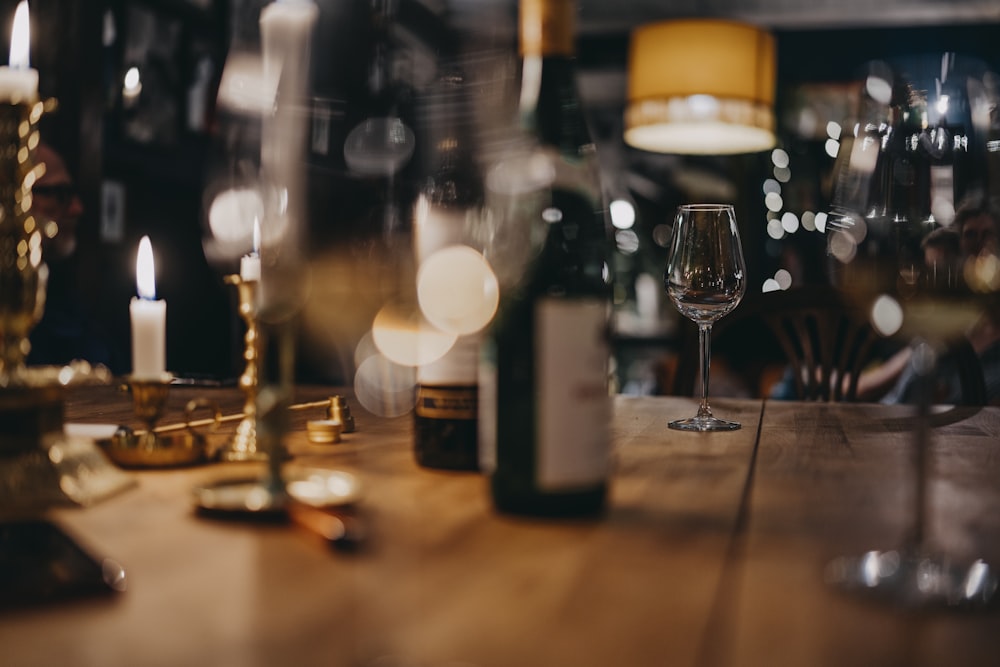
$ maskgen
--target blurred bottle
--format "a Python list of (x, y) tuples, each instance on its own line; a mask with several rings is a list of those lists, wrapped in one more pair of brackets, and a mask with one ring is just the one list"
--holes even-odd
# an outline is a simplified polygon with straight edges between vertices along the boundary
[[(483, 204), (483, 186), (473, 148), (473, 115), (469, 104), (464, 71), (447, 64), (423, 105), (426, 135), (429, 139), (430, 170), (416, 202), (413, 224), (414, 251), (418, 269), (437, 252), (449, 247), (466, 245), (481, 213)], [(417, 463), (425, 467), (462, 470), (478, 470), (477, 419), (477, 371), (481, 334), (464, 333), (441, 359), (419, 367), (417, 373), (417, 400), (414, 412), (414, 446)]]
[(528, 228), (542, 232), (539, 250), (516, 285), (501, 284), (501, 305), (483, 349), (480, 371), (480, 463), (490, 476), (493, 501), (499, 511), (535, 515), (593, 515), (605, 508), (610, 472), (610, 400), (608, 388), (610, 289), (606, 279), (609, 238), (602, 207), (595, 148), (588, 131), (576, 89), (574, 66), (573, 0), (521, 0), (519, 17), (521, 62), (520, 125), (537, 140), (540, 152), (524, 163), (538, 166), (541, 159), (550, 173), (540, 201), (524, 192), (520, 200)]

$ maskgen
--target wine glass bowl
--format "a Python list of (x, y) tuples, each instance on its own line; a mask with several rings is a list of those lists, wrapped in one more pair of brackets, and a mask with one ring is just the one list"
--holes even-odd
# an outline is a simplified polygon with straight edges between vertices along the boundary
[(741, 428), (739, 423), (716, 418), (712, 413), (708, 400), (711, 326), (738, 306), (746, 291), (746, 269), (734, 209), (729, 204), (688, 204), (678, 207), (671, 234), (664, 284), (669, 297), (681, 314), (697, 324), (699, 331), (702, 397), (698, 412), (694, 417), (672, 421), (668, 425), (671, 429), (693, 431), (735, 430)]

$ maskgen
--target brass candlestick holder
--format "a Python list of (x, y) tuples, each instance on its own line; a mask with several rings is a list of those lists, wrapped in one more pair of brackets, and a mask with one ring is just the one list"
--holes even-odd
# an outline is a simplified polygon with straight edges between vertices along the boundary
[(43, 314), (48, 270), (42, 262), (42, 226), (30, 212), (32, 200), (31, 186), (44, 172), (44, 167), (34, 164), (34, 148), (39, 140), (37, 125), (44, 111), (44, 103), (0, 103), (0, 204), (2, 211), (0, 218), (0, 383), (4, 386), (33, 384), (24, 361), (30, 349), (29, 334)]
[(247, 326), (244, 338), (244, 352), (245, 368), (239, 379), (239, 386), (245, 398), (242, 418), (231, 441), (222, 449), (219, 455), (222, 460), (233, 461), (258, 461), (267, 459), (267, 453), (258, 447), (257, 436), (257, 406), (260, 348), (260, 335), (258, 327), (257, 292), (260, 281), (252, 280), (245, 280), (239, 275), (227, 275), (224, 279), (227, 284), (234, 285), (237, 289), (239, 301), (238, 311)]
[(134, 414), (145, 426), (145, 430), (133, 436), (135, 440), (134, 446), (147, 450), (155, 449), (167, 446), (166, 441), (155, 432), (156, 424), (162, 416), (169, 396), (169, 391), (172, 378), (171, 374), (165, 374), (159, 378), (128, 378), (127, 383), (132, 394)]
[[(132, 394), (134, 415), (143, 423), (145, 428), (137, 431), (122, 426), (109, 441), (101, 443), (107, 456), (117, 464), (129, 468), (159, 468), (187, 466), (206, 462), (213, 456), (205, 435), (197, 431), (197, 427), (206, 425), (216, 427), (222, 422), (221, 413), (217, 406), (204, 399), (190, 400), (185, 408), (184, 429), (158, 429), (157, 424), (164, 413), (169, 395), (172, 375), (166, 373), (157, 378), (127, 378), (126, 385)], [(214, 414), (214, 418), (196, 423), (192, 417), (194, 412), (201, 408), (210, 408)]]
[(40, 140), (38, 124), (43, 114), (55, 106), (54, 100), (43, 102), (36, 98), (14, 102), (0, 102), (0, 513), (19, 512), (27, 508), (63, 503), (88, 504), (130, 486), (133, 480), (110, 464), (91, 439), (67, 436), (63, 431), (64, 394), (67, 387), (90, 383), (106, 383), (111, 379), (107, 369), (79, 362), (63, 367), (27, 367), (26, 358), (30, 349), (29, 335), (43, 314), (48, 270), (42, 261), (42, 237), (50, 222), (38, 219), (31, 213), (33, 184), (44, 172), (44, 167), (36, 164), (34, 152)]

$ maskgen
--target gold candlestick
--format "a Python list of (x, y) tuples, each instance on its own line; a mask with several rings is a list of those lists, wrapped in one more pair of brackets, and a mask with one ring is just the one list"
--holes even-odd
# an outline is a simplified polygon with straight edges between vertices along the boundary
[(103, 367), (93, 367), (82, 361), (65, 366), (27, 367), (26, 360), (30, 347), (29, 335), (43, 314), (48, 270), (42, 261), (42, 236), (49, 231), (50, 221), (37, 219), (31, 212), (33, 183), (44, 173), (44, 167), (35, 163), (35, 150), (40, 141), (38, 125), (43, 113), (55, 107), (55, 100), (41, 101), (36, 98), (14, 102), (0, 102), (0, 514), (68, 502), (85, 505), (113, 494), (129, 486), (133, 481), (109, 463), (91, 439), (67, 436), (63, 431), (65, 388), (82, 384), (108, 382), (111, 374)]
[(246, 333), (244, 339), (244, 352), (245, 368), (239, 380), (239, 386), (245, 397), (243, 412), (244, 416), (240, 422), (232, 439), (220, 452), (220, 459), (230, 461), (257, 461), (267, 459), (267, 453), (257, 447), (257, 409), (258, 377), (259, 361), (261, 353), (257, 314), (257, 291), (260, 281), (252, 280), (243, 280), (241, 276), (236, 274), (224, 277), (226, 283), (236, 286), (239, 298), (239, 313), (246, 325)]
[(34, 149), (40, 140), (37, 126), (45, 107), (41, 101), (29, 103), (0, 103), (0, 223), (0, 381), (4, 386), (29, 384), (25, 367), (25, 359), (30, 348), (29, 334), (43, 314), (48, 269), (42, 263), (42, 224), (30, 212), (32, 200), (31, 187), (45, 169), (34, 163)]
[(171, 374), (165, 374), (160, 378), (129, 378), (127, 382), (132, 394), (134, 414), (145, 424), (145, 430), (136, 435), (135, 445), (148, 451), (164, 445), (155, 431), (155, 426), (162, 415), (169, 395), (169, 390), (172, 379)]

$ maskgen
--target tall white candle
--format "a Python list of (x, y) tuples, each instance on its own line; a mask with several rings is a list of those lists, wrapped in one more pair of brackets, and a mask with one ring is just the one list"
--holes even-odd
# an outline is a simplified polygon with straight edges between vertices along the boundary
[(19, 102), (29, 102), (37, 99), (38, 87), (38, 71), (30, 67), (30, 27), (29, 12), (27, 0), (21, 0), (16, 10), (13, 24), (8, 66), (0, 67), (0, 101)]
[(144, 236), (140, 241), (136, 264), (138, 296), (132, 299), (130, 306), (132, 341), (132, 377), (136, 379), (160, 379), (165, 375), (166, 311), (166, 301), (156, 299), (155, 273), (152, 249), (148, 236)]

